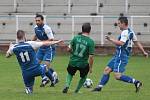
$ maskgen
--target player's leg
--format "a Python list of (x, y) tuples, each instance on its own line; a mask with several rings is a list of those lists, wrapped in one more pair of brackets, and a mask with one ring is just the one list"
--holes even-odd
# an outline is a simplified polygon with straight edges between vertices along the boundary
[(89, 65), (85, 66), (85, 68), (81, 68), (79, 69), (80, 73), (80, 79), (78, 83), (77, 87), (75, 91), (75, 93), (78, 93), (80, 89), (83, 85), (87, 77), (87, 75), (89, 71)]
[(103, 74), (103, 75), (100, 79), (99, 83), (96, 88), (95, 87), (92, 91), (94, 92), (95, 91), (101, 91), (104, 85), (105, 86), (109, 80), (110, 74), (112, 71), (114, 66), (113, 66), (115, 61), (115, 57), (113, 57), (109, 62), (107, 66), (108, 67), (105, 67)]
[(65, 93), (67, 93), (71, 83), (73, 76), (73, 74), (74, 76), (77, 70), (77, 68), (72, 66), (68, 65), (67, 70), (68, 73), (66, 79), (65, 86), (62, 92)]
[(39, 66), (35, 69), (34, 70), (33, 74), (34, 72), (33, 76), (41, 76), (42, 77), (42, 81), (40, 87), (44, 87), (45, 85), (49, 83), (49, 80), (47, 76), (46, 75), (46, 65), (42, 64), (39, 65), (41, 66)]
[(36, 52), (36, 57), (38, 60), (39, 65), (42, 61), (44, 57), (44, 54), (42, 49), (38, 49), (37, 54)]
[(25, 93), (28, 94), (32, 94), (33, 92), (34, 78), (35, 77), (31, 77), (27, 74), (23, 74), (23, 78), (25, 86)]
[(127, 65), (128, 61), (126, 60), (122, 60), (124, 61), (121, 60), (119, 61), (117, 61), (119, 62), (115, 64), (114, 70), (114, 74), (116, 79), (127, 83), (131, 83), (135, 85), (136, 89), (136, 92), (138, 92), (140, 88), (142, 85), (143, 84), (139, 81), (129, 76), (124, 75), (122, 74), (125, 70), (125, 66)]
[(54, 51), (48, 49), (45, 53), (43, 60), (47, 66), (47, 70), (46, 75), (48, 76), (51, 81), (51, 85), (49, 86), (54, 87), (55, 84), (58, 83), (58, 79), (54, 79), (56, 78), (53, 76), (54, 69), (52, 69), (52, 67), (51, 63), (55, 54)]
[(31, 74), (29, 75), (34, 77), (38, 76), (41, 76), (42, 77), (42, 81), (40, 87), (44, 87), (45, 85), (49, 83), (49, 80), (45, 73), (46, 73), (46, 65), (42, 64), (41, 65), (35, 66), (35, 68), (31, 70), (29, 71), (31, 72), (27, 72)]

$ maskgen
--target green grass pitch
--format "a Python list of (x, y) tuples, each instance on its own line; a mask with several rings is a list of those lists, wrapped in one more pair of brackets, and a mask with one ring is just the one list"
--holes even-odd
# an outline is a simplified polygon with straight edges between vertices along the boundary
[[(150, 100), (150, 58), (147, 59), (143, 57), (131, 57), (127, 66), (125, 74), (126, 74), (142, 81), (143, 83), (143, 87), (142, 87), (140, 92), (138, 93), (133, 92), (135, 91), (134, 85), (125, 83), (118, 81), (113, 78), (113, 72), (107, 85), (103, 88), (102, 92), (96, 93), (94, 93), (90, 92), (92, 88), (91, 89), (83, 88), (79, 91), (82, 93), (74, 94), (74, 91), (78, 82), (79, 78), (79, 73), (77, 73), (75, 77), (74, 77), (70, 88), (68, 92), (68, 94), (63, 94), (62, 91), (63, 88), (65, 83), (66, 72), (66, 68), (68, 63), (69, 57), (68, 55), (57, 55), (54, 60), (53, 63), (54, 68), (57, 72), (59, 76), (60, 82), (55, 86), (57, 87), (50, 87), (47, 85), (46, 87), (42, 88), (39, 87), (41, 79), (40, 77), (37, 77), (35, 82), (34, 89), (34, 93), (31, 95), (26, 95), (24, 92), (24, 85), (22, 80), (20, 68), (15, 57), (16, 56), (13, 56), (9, 59), (5, 58), (4, 54), (0, 54), (0, 100)], [(99, 79), (103, 72), (103, 70), (111, 56), (95, 56), (94, 60), (95, 58), (93, 69), (93, 73), (88, 76), (88, 77), (92, 79), (94, 84), (93, 89), (97, 84), (99, 80)]]

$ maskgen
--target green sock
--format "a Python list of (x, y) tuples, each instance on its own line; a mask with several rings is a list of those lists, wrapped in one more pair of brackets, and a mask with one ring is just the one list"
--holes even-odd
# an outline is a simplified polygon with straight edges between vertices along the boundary
[(66, 78), (66, 87), (69, 87), (71, 83), (73, 76), (72, 75), (68, 73), (68, 74)]
[(80, 79), (78, 83), (78, 85), (75, 91), (76, 93), (79, 92), (80, 89), (83, 85), (87, 77), (86, 75), (85, 77)]

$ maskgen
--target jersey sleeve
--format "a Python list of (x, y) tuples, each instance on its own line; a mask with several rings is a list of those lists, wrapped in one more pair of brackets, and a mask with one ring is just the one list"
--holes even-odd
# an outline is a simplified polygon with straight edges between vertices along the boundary
[(95, 44), (94, 41), (91, 41), (90, 45), (89, 46), (89, 55), (94, 55), (95, 48)]
[(41, 42), (33, 41), (29, 41), (26, 43), (29, 43), (32, 47), (33, 49), (37, 49), (43, 45), (43, 43)]
[(9, 49), (7, 50), (7, 54), (12, 55), (13, 53), (13, 49), (15, 45), (16, 44), (12, 44), (12, 43), (9, 45)]
[(125, 43), (127, 41), (128, 37), (128, 30), (124, 30), (123, 32), (122, 30), (120, 42), (121, 41)]
[(133, 41), (138, 41), (136, 36), (134, 32), (133, 33)]
[(54, 39), (53, 33), (51, 28), (47, 26), (44, 27), (45, 32), (47, 35), (49, 39)]

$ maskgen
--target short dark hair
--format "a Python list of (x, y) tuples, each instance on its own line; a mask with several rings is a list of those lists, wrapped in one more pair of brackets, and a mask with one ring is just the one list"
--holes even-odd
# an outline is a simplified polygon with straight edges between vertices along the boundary
[(128, 21), (127, 17), (122, 16), (117, 19), (122, 23), (125, 23), (125, 25), (128, 25)]
[(23, 39), (24, 35), (25, 37), (25, 32), (22, 30), (18, 30), (17, 33), (17, 39), (19, 40)]
[(42, 21), (43, 19), (44, 21), (44, 19), (43, 15), (38, 14), (37, 13), (35, 18), (40, 17)]
[(82, 26), (82, 32), (86, 32), (89, 33), (91, 31), (91, 27), (90, 23), (84, 23)]

